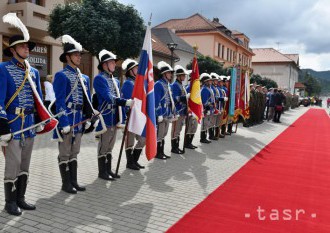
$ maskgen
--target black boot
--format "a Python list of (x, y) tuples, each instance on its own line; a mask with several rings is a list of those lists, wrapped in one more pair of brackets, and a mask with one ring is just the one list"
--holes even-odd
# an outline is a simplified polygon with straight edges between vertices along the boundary
[(212, 142), (206, 139), (207, 135), (206, 136), (206, 131), (201, 131), (201, 137), (200, 142), (203, 143), (207, 143), (207, 144)]
[(23, 174), (18, 176), (17, 185), (17, 204), (21, 209), (28, 210), (35, 210), (36, 208), (36, 206), (28, 203), (25, 201), (25, 196), (27, 184), (28, 176), (27, 174)]
[(135, 161), (132, 153), (132, 149), (126, 149), (125, 153), (126, 152), (127, 163), (126, 168), (134, 170), (140, 170), (138, 166), (135, 163)]
[(226, 134), (226, 125), (222, 125), (221, 128), (221, 133), (220, 138), (221, 136), (222, 134), (224, 138)]
[(164, 151), (165, 141), (163, 138), (161, 148), (162, 149), (162, 153), (167, 159), (172, 157), (170, 156), (165, 154)]
[(77, 160), (75, 159), (73, 160), (68, 163), (69, 167), (71, 183), (74, 188), (78, 191), (85, 191), (86, 189), (85, 187), (81, 186), (80, 187), (78, 183), (77, 182)]
[(98, 158), (98, 168), (99, 172), (98, 177), (104, 180), (108, 180), (111, 181), (115, 180), (112, 176), (108, 174), (106, 167), (106, 156), (103, 156)]
[(108, 153), (106, 159), (107, 157), (106, 162), (106, 166), (108, 174), (110, 175), (114, 178), (120, 178), (120, 175), (117, 175), (111, 171), (112, 165), (112, 154), (110, 153)]
[(195, 135), (196, 134), (191, 134), (190, 137), (190, 143), (192, 146), (192, 148), (193, 146), (195, 150), (197, 147), (198, 146), (193, 145), (192, 142)]
[(164, 160), (168, 159), (163, 155), (162, 150), (162, 142), (160, 141), (158, 142), (157, 143), (157, 153), (155, 157), (155, 158)]
[(195, 148), (191, 143), (191, 136), (193, 135), (188, 134), (186, 135), (185, 136), (185, 148), (191, 149), (195, 149)]
[(184, 154), (184, 151), (180, 149), (180, 137), (178, 137), (177, 140), (177, 145), (178, 149), (180, 152), (180, 154)]
[[(4, 183), (5, 201), (6, 202), (5, 206), (5, 210), (8, 214), (18, 216), (22, 214), (21, 209), (18, 207), (17, 202), (17, 191), (15, 188), (17, 182), (13, 183), (14, 182), (6, 182), (8, 183)], [(16, 190), (13, 190), (14, 189)]]
[(138, 163), (138, 161), (139, 160), (142, 150), (143, 149), (136, 149), (136, 147), (133, 151), (133, 156), (136, 166), (140, 168), (140, 169), (144, 169), (146, 167), (141, 165)]
[(72, 186), (70, 177), (70, 173), (68, 163), (66, 161), (63, 161), (59, 162), (59, 167), (62, 180), (62, 190), (68, 193), (75, 194), (77, 193), (76, 189)]
[(231, 123), (232, 124), (228, 124), (227, 131), (227, 133), (225, 134), (230, 135), (232, 134), (232, 128), (233, 124)]
[(217, 140), (219, 139), (215, 137), (215, 134), (214, 127), (213, 127), (209, 129), (209, 139), (212, 140)]
[(172, 139), (171, 141), (171, 145), (172, 149), (171, 147), (171, 152), (177, 154), (181, 154), (181, 153), (179, 149), (178, 145), (177, 141), (178, 143), (177, 139)]

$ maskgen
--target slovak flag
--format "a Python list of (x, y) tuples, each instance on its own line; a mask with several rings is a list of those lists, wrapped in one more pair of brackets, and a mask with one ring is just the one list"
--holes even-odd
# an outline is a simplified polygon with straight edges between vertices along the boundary
[(135, 83), (132, 95), (132, 99), (134, 99), (134, 103), (131, 110), (130, 117), (128, 124), (128, 131), (146, 138), (146, 156), (149, 161), (154, 158), (156, 154), (157, 150), (157, 141), (156, 122), (155, 109), (154, 86), (153, 67), (151, 35), (151, 29), (150, 24), (147, 27), (146, 33), (140, 57), (138, 68), (138, 73), (136, 77)]

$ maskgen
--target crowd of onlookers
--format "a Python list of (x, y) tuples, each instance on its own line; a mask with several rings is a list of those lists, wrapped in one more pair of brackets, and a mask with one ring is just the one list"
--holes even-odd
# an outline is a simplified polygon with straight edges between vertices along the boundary
[(275, 88), (270, 88), (268, 89), (259, 85), (255, 84), (250, 84), (250, 99), (249, 103), (250, 109), (250, 118), (244, 122), (244, 126), (248, 127), (253, 125), (262, 123), (264, 120), (271, 121), (277, 123), (281, 123), (280, 118), (282, 113), (287, 110), (291, 108), (295, 108), (299, 106), (299, 96), (292, 94), (289, 92), (281, 89)]

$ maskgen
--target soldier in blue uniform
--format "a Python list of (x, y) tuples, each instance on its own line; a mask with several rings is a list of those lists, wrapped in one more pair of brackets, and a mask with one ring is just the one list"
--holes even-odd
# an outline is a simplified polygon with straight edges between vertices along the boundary
[(188, 74), (188, 73), (182, 66), (178, 65), (176, 65), (174, 69), (174, 74), (176, 77), (176, 81), (172, 84), (171, 85), (172, 95), (174, 102), (176, 110), (176, 114), (178, 119), (172, 123), (171, 141), (171, 145), (172, 147), (171, 152), (178, 154), (183, 154), (183, 150), (179, 149), (180, 134), (186, 119), (187, 113), (187, 97), (188, 99), (187, 93), (185, 89), (182, 84)]
[(202, 120), (201, 136), (200, 141), (202, 143), (210, 143), (212, 142), (207, 139), (207, 133), (208, 129), (212, 127), (212, 119), (214, 111), (215, 98), (214, 95), (213, 91), (211, 87), (213, 80), (212, 82), (212, 77), (208, 74), (206, 73), (202, 73), (200, 77), (201, 81), (203, 84), (201, 91), (202, 102), (204, 111), (204, 116)]
[(111, 169), (112, 165), (112, 151), (115, 143), (117, 131), (117, 127), (119, 127), (123, 121), (122, 108), (126, 106), (131, 107), (133, 103), (133, 100), (120, 98), (119, 81), (113, 77), (113, 73), (115, 70), (117, 60), (116, 55), (111, 52), (103, 49), (99, 54), (99, 63), (98, 68), (101, 72), (94, 78), (93, 84), (97, 98), (98, 106), (98, 111), (102, 113), (106, 127), (105, 131), (100, 122), (96, 129), (96, 134), (100, 136), (97, 153), (98, 155), (98, 160), (99, 178), (107, 180), (112, 180), (115, 178), (120, 178), (120, 176), (113, 173)]
[(77, 156), (80, 151), (81, 139), (83, 132), (83, 124), (79, 123), (92, 117), (93, 111), (90, 100), (90, 86), (89, 77), (81, 73), (78, 67), (81, 62), (81, 58), (82, 46), (69, 35), (63, 35), (62, 40), (64, 51), (60, 56), (59, 60), (67, 65), (61, 70), (55, 74), (53, 86), (56, 99), (51, 105), (55, 104), (57, 113), (65, 111), (65, 114), (59, 117), (59, 126), (53, 134), (53, 139), (58, 141), (59, 154), (58, 157), (59, 168), (62, 180), (62, 190), (66, 192), (74, 194), (78, 191), (86, 191), (85, 187), (80, 186), (77, 181)]
[[(29, 172), (30, 163), (35, 134), (42, 131), (43, 127), (37, 127), (13, 136), (13, 133), (35, 125), (40, 119), (40, 115), (36, 110), (38, 100), (42, 101), (42, 96), (39, 73), (36, 69), (29, 66), (27, 59), (31, 50), (35, 47), (35, 43), (29, 41), (30, 36), (26, 28), (14, 13), (10, 13), (3, 17), (4, 22), (20, 28), (24, 35), (15, 35), (9, 38), (9, 47), (3, 50), (4, 56), (11, 57), (10, 61), (0, 63), (0, 145), (2, 146), (5, 157), (4, 186), (5, 200), (5, 211), (12, 215), (21, 215), (21, 209), (28, 210), (35, 210), (35, 206), (25, 201), (25, 196)], [(19, 25), (12, 23), (20, 21)]]
[[(192, 115), (188, 108), (188, 116), (187, 129), (185, 137), (185, 148), (194, 149), (198, 148), (192, 144), (192, 142), (198, 127), (198, 122), (196, 117)], [(189, 98), (190, 94), (190, 82), (189, 83), (186, 88), (187, 95), (187, 99)], [(188, 71), (189, 74), (191, 74), (191, 70), (190, 72)], [(189, 81), (190, 81), (190, 77), (188, 80)]]
[[(225, 87), (225, 83), (230, 76), (229, 77), (227, 76), (222, 76), (222, 79), (220, 83), (220, 87), (223, 91), (223, 92), (227, 98), (228, 101), (229, 93), (229, 92), (226, 86)], [(221, 135), (225, 135), (227, 134), (226, 131), (226, 124), (223, 124), (221, 127)], [(226, 117), (228, 117), (229, 102), (227, 102), (224, 107), (224, 111), (227, 111)]]
[(220, 95), (219, 102), (219, 107), (220, 113), (216, 123), (215, 136), (219, 138), (224, 138), (225, 136), (226, 135), (221, 134), (221, 127), (223, 123), (222, 120), (223, 120), (224, 110), (225, 105), (228, 100), (228, 96), (227, 98), (226, 93), (222, 88), (223, 84), (223, 78), (222, 76), (218, 76), (218, 81), (216, 82), (216, 86), (218, 90)]
[(214, 95), (214, 101), (215, 99), (214, 106), (214, 112), (212, 116), (211, 117), (211, 126), (209, 129), (209, 139), (212, 140), (218, 140), (217, 133), (216, 128), (217, 130), (217, 124), (219, 123), (220, 107), (220, 93), (217, 87), (218, 78), (218, 74), (214, 73), (210, 73), (211, 78), (212, 76), (212, 82), (213, 80), (211, 87), (212, 90)]
[[(140, 165), (138, 162), (139, 159), (144, 146), (145, 146), (145, 137), (140, 136), (135, 134), (131, 132), (127, 132), (127, 136), (125, 145), (125, 149), (126, 153), (127, 163), (126, 167), (130, 169), (135, 170), (144, 169), (145, 167)], [(127, 58), (122, 64), (122, 68), (125, 72), (126, 78), (121, 89), (121, 97), (125, 99), (131, 99), (134, 87), (135, 80), (138, 70), (138, 63), (134, 60)], [(129, 111), (129, 107), (126, 107), (124, 112), (126, 116)], [(136, 139), (136, 144), (134, 143)]]
[(171, 92), (170, 84), (172, 77), (173, 70), (170, 65), (163, 61), (161, 61), (156, 65), (160, 71), (161, 77), (155, 84), (154, 88), (155, 98), (155, 106), (157, 122), (157, 151), (156, 158), (161, 159), (166, 159), (171, 157), (164, 153), (165, 137), (167, 134), (170, 122), (174, 121), (175, 115), (175, 107)]

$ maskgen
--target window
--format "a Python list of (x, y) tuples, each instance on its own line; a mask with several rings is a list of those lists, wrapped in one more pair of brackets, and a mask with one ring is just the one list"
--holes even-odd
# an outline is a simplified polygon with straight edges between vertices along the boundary
[(226, 59), (229, 60), (229, 48), (227, 48), (227, 55)]
[(18, 3), (18, 0), (8, 0), (8, 4), (13, 4)]
[(218, 57), (220, 57), (221, 53), (221, 45), (222, 44), (218, 43)]
[(224, 54), (225, 48), (223, 44), (222, 46), (222, 52), (221, 50), (222, 53), (221, 58), (225, 59), (224, 58)]

